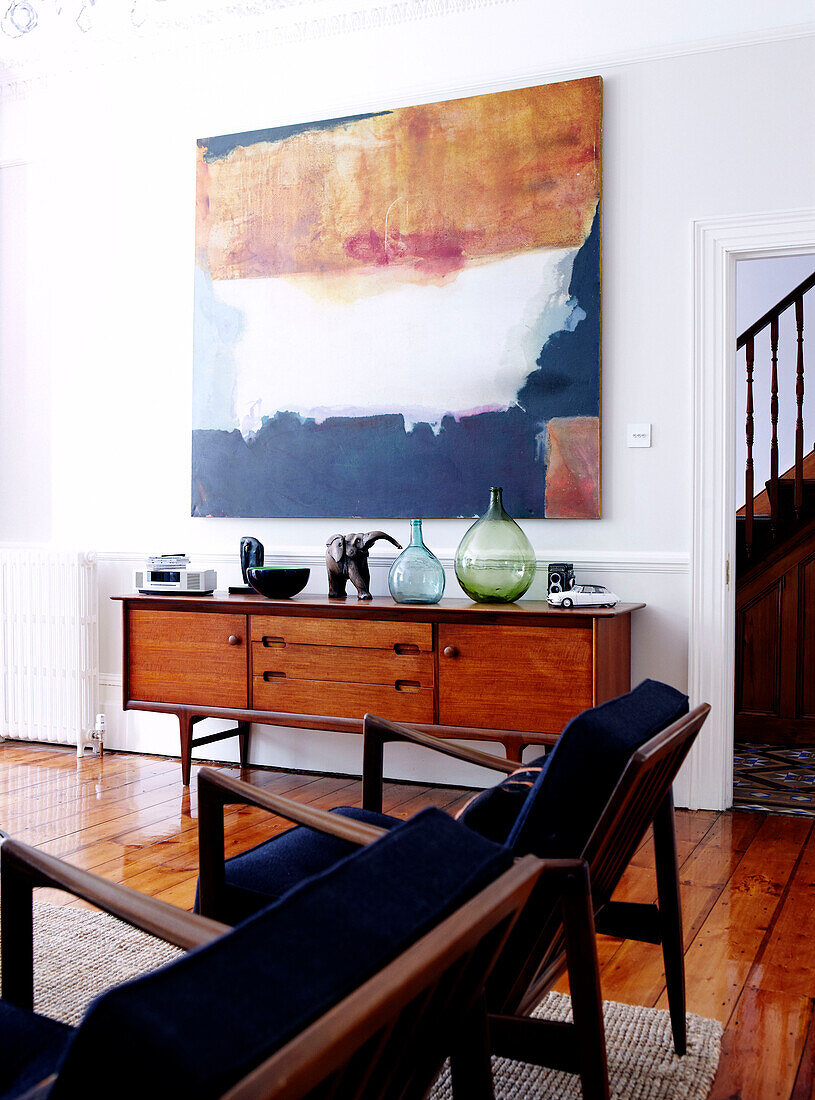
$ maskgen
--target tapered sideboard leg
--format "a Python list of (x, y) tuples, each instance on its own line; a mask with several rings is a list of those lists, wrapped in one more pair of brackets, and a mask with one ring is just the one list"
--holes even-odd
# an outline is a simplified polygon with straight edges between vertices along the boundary
[(184, 786), (190, 786), (191, 768), (191, 758), (193, 725), (194, 719), (188, 712), (179, 712), (181, 765), (182, 769), (182, 781)]
[(239, 743), (240, 763), (242, 769), (248, 767), (249, 744), (251, 724), (248, 722), (239, 722), (237, 731), (239, 736)]

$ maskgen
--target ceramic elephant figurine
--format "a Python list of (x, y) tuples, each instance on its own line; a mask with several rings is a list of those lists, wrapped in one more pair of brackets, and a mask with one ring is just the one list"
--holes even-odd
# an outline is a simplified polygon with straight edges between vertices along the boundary
[(368, 553), (371, 546), (380, 539), (385, 539), (401, 550), (401, 545), (389, 535), (381, 530), (366, 533), (336, 534), (327, 541), (326, 561), (328, 573), (329, 590), (328, 594), (330, 598), (345, 598), (347, 582), (349, 578), (357, 590), (359, 599), (366, 600), (373, 599), (369, 590), (370, 578), (368, 563)]

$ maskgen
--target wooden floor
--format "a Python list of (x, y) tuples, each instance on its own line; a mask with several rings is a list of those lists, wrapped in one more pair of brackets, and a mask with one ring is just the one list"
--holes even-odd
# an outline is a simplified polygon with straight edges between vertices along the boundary
[[(812, 1017), (815, 992), (815, 840), (813, 820), (747, 813), (679, 812), (678, 827), (685, 924), (689, 1011), (720, 1019), (725, 1026), (724, 1051), (712, 1098), (758, 1100), (774, 1097), (808, 1100), (815, 1092), (815, 1024)], [(77, 760), (72, 750), (5, 743), (0, 749), (0, 826), (15, 837), (112, 879), (190, 909), (194, 895), (197, 855), (195, 779), (189, 792), (183, 789), (177, 760), (121, 754)], [(660, 949), (602, 937), (599, 944), (604, 998), (666, 1007)], [(342, 778), (250, 770), (251, 780), (318, 807), (359, 803), (360, 782)], [(384, 811), (405, 817), (430, 804), (453, 810), (470, 792), (391, 782), (386, 790)], [(240, 851), (287, 826), (258, 811), (244, 808), (227, 813), (227, 851)], [(630, 900), (653, 901), (656, 891), (649, 843), (636, 856), (616, 896)]]

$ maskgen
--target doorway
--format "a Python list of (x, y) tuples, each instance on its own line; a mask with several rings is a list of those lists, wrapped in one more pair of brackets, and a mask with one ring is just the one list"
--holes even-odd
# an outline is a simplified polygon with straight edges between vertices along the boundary
[(677, 801), (692, 808), (726, 809), (732, 804), (733, 778), (735, 647), (735, 441), (735, 277), (737, 260), (815, 252), (815, 208), (770, 214), (699, 220), (693, 224), (693, 311), (694, 321), (692, 416), (692, 530), (689, 625), (689, 689), (692, 705), (707, 700), (712, 706), (710, 718), (677, 785)]
[(812, 330), (815, 296), (815, 252), (736, 260), (736, 451), (734, 469), (736, 505), (736, 571), (734, 807), (747, 810), (815, 816), (815, 684), (805, 671), (815, 665), (815, 453), (815, 390), (805, 368), (804, 345)]

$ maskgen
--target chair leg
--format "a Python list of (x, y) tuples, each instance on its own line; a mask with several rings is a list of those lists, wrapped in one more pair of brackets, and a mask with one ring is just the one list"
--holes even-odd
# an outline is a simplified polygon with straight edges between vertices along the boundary
[(567, 961), (573, 1013), (579, 1056), (581, 1082), (584, 1100), (609, 1100), (610, 1092), (607, 1067), (605, 1037), (595, 931), (588, 868), (584, 866), (580, 872), (574, 872), (569, 875), (563, 891), (564, 929), (566, 936)]
[(683, 932), (672, 792), (670, 792), (654, 817), (654, 845), (663, 956), (666, 978), (666, 985), (675, 1049), (678, 1056), (686, 1054), (687, 1038)]
[(483, 993), (472, 1009), (468, 1020), (462, 1031), (462, 1039), (457, 1050), (451, 1056), (451, 1083), (454, 1100), (494, 1100), (490, 1042), (485, 999)]
[(0, 876), (0, 893), (2, 908), (2, 942), (0, 949), (2, 968), (2, 998), (22, 1009), (33, 1010), (34, 1002), (33, 957), (33, 891), (34, 881), (18, 863), (9, 857), (7, 849), (2, 858), (2, 872)]

